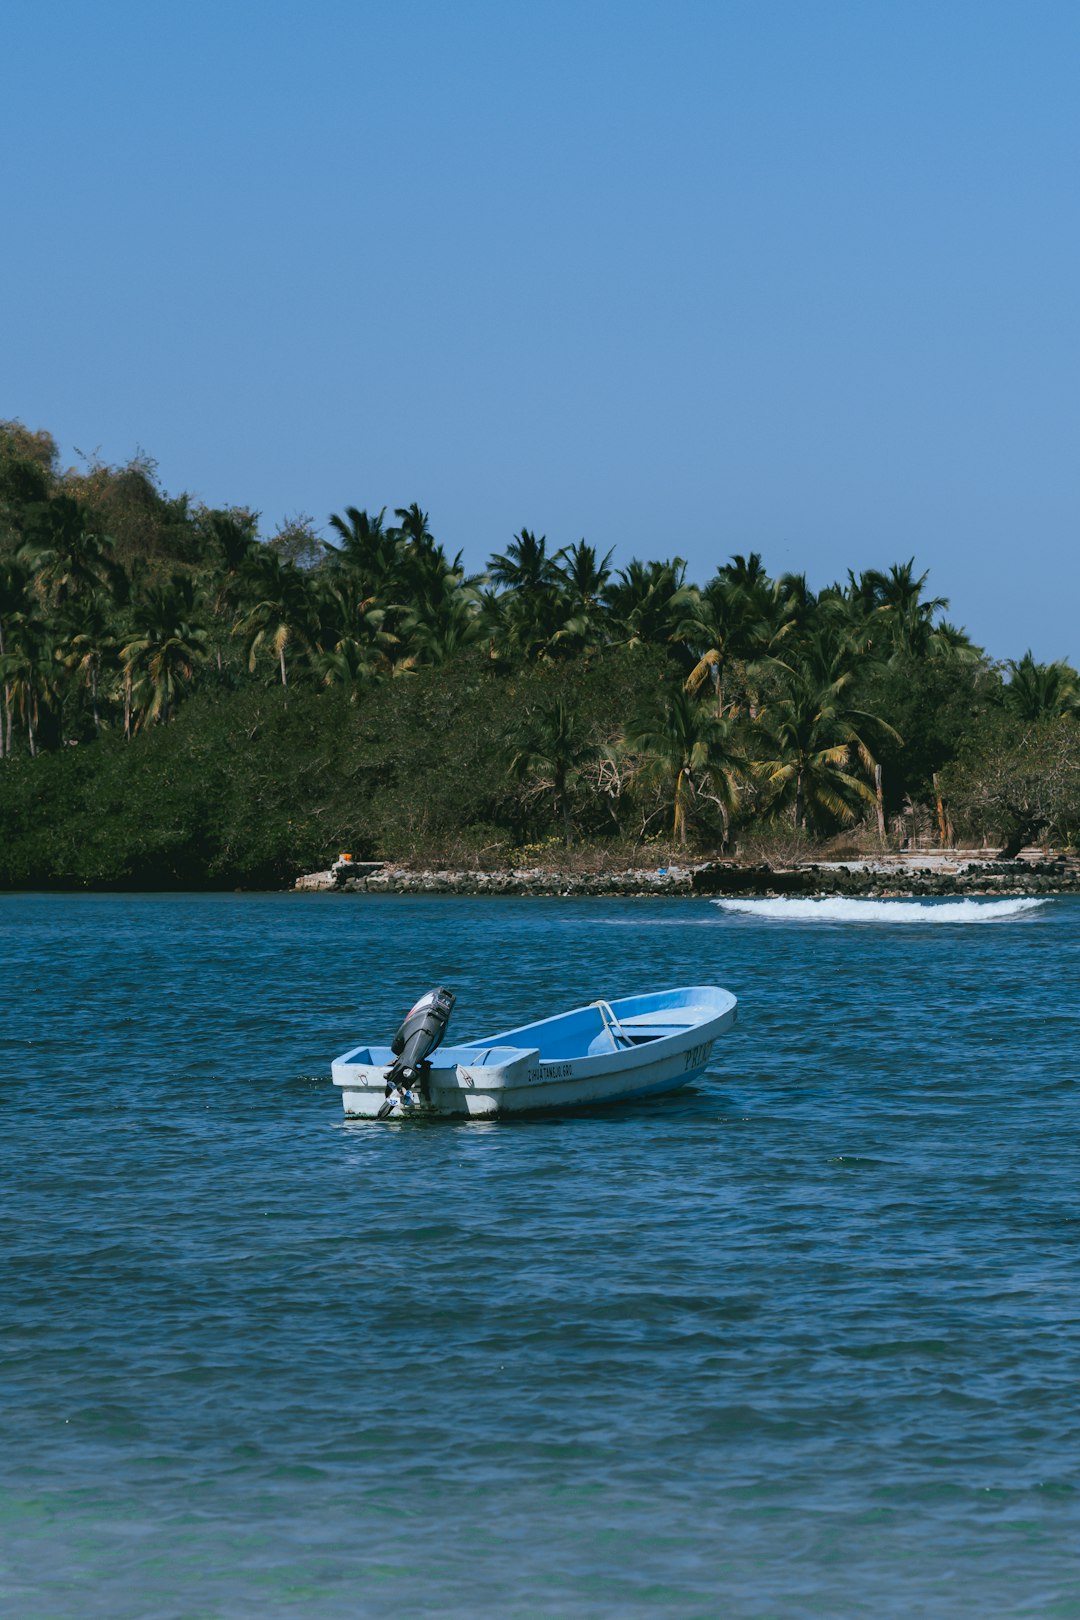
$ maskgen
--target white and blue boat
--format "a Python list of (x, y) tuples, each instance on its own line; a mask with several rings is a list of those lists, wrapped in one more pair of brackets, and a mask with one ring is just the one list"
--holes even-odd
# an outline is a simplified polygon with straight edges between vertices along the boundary
[(365, 1118), (401, 1117), (411, 1114), (486, 1117), (638, 1100), (670, 1092), (698, 1080), (709, 1064), (715, 1040), (736, 1022), (736, 996), (716, 985), (676, 988), (593, 1003), (509, 1030), (447, 1046), (441, 1044), (455, 996), (443, 987), (429, 992), (412, 1008), (390, 1046), (357, 1046), (332, 1062), (333, 1083), (340, 1089), (346, 1116)]

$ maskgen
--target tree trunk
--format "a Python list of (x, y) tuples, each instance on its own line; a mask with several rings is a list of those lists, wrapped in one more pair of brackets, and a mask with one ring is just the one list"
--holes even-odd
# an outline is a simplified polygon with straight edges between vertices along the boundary
[(685, 810), (683, 800), (683, 783), (687, 773), (685, 768), (681, 768), (676, 781), (673, 834), (681, 845), (685, 846), (686, 841)]
[(937, 817), (939, 833), (939, 844), (943, 849), (946, 845), (947, 834), (944, 808), (938, 781), (938, 775), (934, 771), (932, 778), (935, 796)]
[(797, 770), (796, 783), (796, 789), (794, 809), (794, 828), (797, 833), (802, 830), (804, 818), (803, 785), (803, 770), (801, 764)]
[(126, 668), (124, 672), (124, 731), (125, 741), (131, 742), (132, 689), (132, 684), (130, 668)]
[(555, 781), (555, 791), (558, 809), (563, 828), (564, 846), (568, 848), (572, 841), (572, 830), (567, 791), (565, 778), (561, 772), (556, 772)]
[(883, 794), (882, 769), (880, 763), (876, 763), (874, 768), (877, 821), (880, 841), (884, 847), (886, 840), (886, 829)]

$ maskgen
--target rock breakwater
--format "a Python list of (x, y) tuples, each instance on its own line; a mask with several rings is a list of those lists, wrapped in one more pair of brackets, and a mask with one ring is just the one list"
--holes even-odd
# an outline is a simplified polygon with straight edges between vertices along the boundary
[(1080, 892), (1080, 858), (1069, 856), (1030, 857), (1009, 861), (975, 858), (950, 862), (938, 857), (899, 857), (889, 859), (835, 863), (808, 862), (787, 866), (720, 861), (654, 868), (583, 872), (547, 867), (514, 868), (497, 871), (418, 869), (392, 863), (338, 863), (329, 870), (301, 877), (294, 886), (299, 890), (365, 894), (488, 895), (590, 897), (719, 896), (728, 895), (911, 898)]

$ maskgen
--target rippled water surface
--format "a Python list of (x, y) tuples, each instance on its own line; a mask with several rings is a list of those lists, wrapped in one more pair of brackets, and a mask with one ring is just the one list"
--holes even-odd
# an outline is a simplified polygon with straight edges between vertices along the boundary
[[(727, 912), (704, 901), (439, 900), (290, 896), (0, 896), (0, 1613), (15, 1620), (239, 1620), (248, 1617), (742, 1617), (1080, 1616), (1080, 900), (1062, 900), (976, 926), (947, 918), (924, 927)], [(362, 1038), (386, 1039), (418, 992), (441, 980), (456, 989), (458, 1038), (591, 999), (680, 983), (719, 982), (740, 996), (740, 1021), (697, 1090), (626, 1109), (516, 1123), (344, 1123), (329, 1059)]]

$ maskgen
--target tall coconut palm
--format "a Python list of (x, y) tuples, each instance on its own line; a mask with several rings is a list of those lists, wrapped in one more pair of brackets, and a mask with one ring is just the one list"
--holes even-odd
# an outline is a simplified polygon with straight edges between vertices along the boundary
[(499, 635), (501, 652), (533, 659), (549, 656), (556, 636), (563, 625), (562, 588), (556, 561), (547, 552), (546, 538), (523, 528), (503, 553), (495, 554), (489, 559), (487, 573), (492, 582), (503, 590), (497, 599), (498, 611), (485, 610), (485, 621), (493, 635)]
[(56, 649), (56, 656), (65, 668), (80, 677), (89, 695), (95, 735), (100, 734), (99, 689), (102, 675), (114, 662), (119, 643), (114, 619), (103, 596), (87, 594), (73, 600), (63, 618), (63, 631)]
[(602, 558), (598, 558), (595, 549), (582, 539), (575, 546), (562, 548), (554, 560), (557, 574), (560, 624), (553, 637), (553, 644), (562, 652), (583, 652), (597, 647), (606, 637), (606, 592), (610, 577), (611, 550)]
[(283, 690), (288, 686), (286, 655), (289, 648), (303, 652), (313, 651), (317, 629), (317, 617), (312, 587), (303, 572), (290, 563), (282, 563), (275, 553), (267, 551), (260, 554), (254, 579), (256, 600), (234, 626), (234, 633), (247, 636), (248, 669), (254, 671), (260, 652), (267, 648), (277, 660)]
[(532, 779), (540, 792), (550, 793), (556, 813), (562, 825), (564, 842), (569, 846), (573, 835), (571, 792), (573, 781), (583, 765), (596, 756), (597, 749), (588, 736), (577, 714), (560, 698), (551, 706), (526, 715), (519, 734), (511, 748), (508, 764), (509, 771), (520, 781)]
[(344, 515), (332, 514), (329, 521), (338, 538), (336, 549), (328, 558), (329, 569), (344, 571), (358, 582), (363, 595), (390, 601), (395, 595), (399, 579), (399, 536), (384, 525), (385, 507), (373, 516), (364, 510), (349, 505)]
[(596, 550), (583, 539), (573, 546), (561, 548), (554, 559), (558, 576), (572, 611), (593, 613), (604, 606), (607, 588), (611, 577), (610, 562), (613, 551), (609, 550), (602, 558), (598, 558)]
[[(16, 712), (26, 731), (29, 750), (32, 757), (37, 755), (43, 722), (48, 718), (51, 730), (60, 706), (58, 683), (59, 666), (55, 656), (55, 645), (47, 622), (25, 614), (10, 627), (6, 651), (0, 659), (0, 678), (9, 694), (11, 707)], [(7, 734), (6, 751), (11, 752), (10, 727)]]
[[(0, 557), (0, 660), (12, 644), (12, 634), (14, 625), (32, 613), (30, 591), (30, 569), (13, 556)], [(3, 706), (0, 712), (0, 759), (11, 750), (13, 715), (13, 695), (10, 681), (5, 680), (1, 686)]]
[(809, 820), (823, 828), (831, 821), (847, 824), (854, 819), (858, 804), (875, 805), (876, 797), (872, 782), (876, 762), (865, 738), (876, 727), (900, 742), (897, 732), (879, 717), (850, 707), (845, 695), (852, 678), (847, 672), (821, 686), (809, 670), (778, 665), (780, 688), (758, 719), (755, 734), (760, 753), (755, 760), (755, 773), (763, 778), (775, 809), (791, 807), (795, 832), (803, 830)]
[(677, 557), (668, 562), (654, 560), (646, 563), (633, 559), (607, 587), (608, 612), (613, 638), (627, 645), (662, 644), (673, 639), (678, 618), (675, 603), (684, 586), (685, 560)]
[(318, 624), (313, 636), (316, 646), (324, 652), (329, 647), (336, 653), (344, 646), (356, 649), (347, 656), (358, 659), (370, 673), (389, 672), (400, 648), (400, 637), (389, 628), (392, 611), (375, 597), (365, 594), (359, 575), (345, 569), (336, 569), (328, 575), (321, 576), (313, 582), (312, 601)]
[(857, 583), (851, 575), (853, 598), (864, 608), (869, 604), (867, 622), (876, 640), (883, 641), (891, 655), (925, 656), (930, 651), (937, 615), (948, 609), (949, 601), (944, 597), (925, 598), (922, 591), (929, 576), (928, 571), (915, 578), (913, 557), (903, 564), (893, 564), (887, 573), (877, 570), (864, 571)]
[(477, 587), (479, 627), (478, 639), (486, 641), (489, 659), (496, 660), (510, 656), (515, 645), (514, 627), (512, 621), (513, 595), (509, 592), (501, 592), (488, 582)]
[(244, 570), (258, 553), (259, 543), (256, 536), (257, 520), (253, 514), (243, 509), (213, 511), (209, 514), (208, 527), (217, 566), (217, 586), (212, 610), (216, 616), (233, 605), (236, 599)]
[(401, 639), (426, 664), (440, 664), (455, 654), (477, 643), (484, 631), (481, 599), (474, 583), (465, 580), (458, 569), (450, 568), (429, 582), (422, 599), (413, 603), (402, 622)]
[(929, 658), (958, 665), (972, 666), (981, 663), (985, 656), (983, 650), (974, 643), (966, 630), (941, 618), (934, 626), (928, 650)]
[(415, 501), (407, 508), (395, 509), (395, 516), (398, 520), (394, 533), (406, 550), (421, 553), (433, 549), (436, 543), (430, 528), (428, 514), (423, 512)]
[(662, 786), (672, 810), (672, 836), (681, 846), (687, 843), (688, 823), (697, 800), (710, 797), (721, 813), (727, 843), (731, 815), (738, 806), (741, 781), (746, 768), (745, 755), (737, 741), (732, 720), (712, 713), (683, 688), (666, 688), (660, 698), (630, 723), (626, 735), (627, 746), (646, 755), (641, 776)]
[(141, 709), (134, 730), (151, 723), (168, 723), (178, 700), (191, 681), (196, 668), (207, 656), (208, 632), (198, 621), (194, 586), (189, 576), (176, 574), (166, 587), (153, 587), (135, 612), (135, 634), (119, 652), (125, 680), (125, 734), (130, 736), (133, 706)]
[(766, 592), (769, 587), (769, 579), (760, 553), (752, 552), (748, 556), (734, 554), (729, 562), (719, 570), (719, 574), (731, 587), (750, 592), (761, 590)]
[[(724, 569), (702, 591), (692, 587), (682, 593), (682, 615), (675, 631), (697, 660), (686, 681), (687, 692), (694, 696), (707, 682), (713, 686), (718, 718), (729, 698), (724, 686), (727, 670), (735, 663), (751, 665), (768, 652), (771, 642), (767, 592), (756, 572), (744, 566), (734, 570), (734, 581)], [(754, 575), (751, 585), (746, 585), (744, 577), (748, 572)], [(755, 564), (761, 562), (754, 553), (751, 559)], [(736, 563), (744, 564), (745, 559), (737, 558)]]
[(315, 652), (312, 658), (313, 667), (323, 686), (329, 688), (341, 688), (349, 692), (349, 702), (355, 703), (365, 687), (387, 676), (406, 672), (403, 665), (390, 651), (374, 652), (371, 643), (351, 638), (341, 638), (331, 650)]
[(22, 553), (32, 567), (39, 590), (53, 605), (61, 606), (72, 596), (99, 589), (110, 582), (114, 568), (111, 541), (96, 528), (84, 507), (71, 497), (59, 495), (34, 508), (27, 526), (27, 539)]
[(1046, 665), (1037, 663), (1029, 649), (1019, 661), (1008, 660), (1006, 665), (1010, 678), (1004, 693), (1006, 707), (1025, 722), (1060, 718), (1080, 713), (1080, 674), (1062, 659)]
[(804, 573), (787, 572), (771, 583), (767, 591), (759, 594), (758, 600), (762, 602), (762, 638), (771, 650), (786, 649), (797, 645), (803, 638), (815, 633), (822, 612), (817, 595), (810, 588)]
[(508, 546), (506, 552), (493, 555), (488, 562), (488, 573), (495, 584), (517, 592), (526, 591), (546, 593), (555, 589), (559, 583), (555, 561), (546, 552), (546, 536), (539, 537), (524, 527)]
[(762, 672), (766, 680), (770, 672), (779, 671), (783, 678), (794, 670), (821, 690), (843, 677), (853, 677), (864, 650), (858, 631), (845, 613), (832, 611), (832, 605), (827, 601), (818, 607), (811, 618), (794, 630), (790, 638), (781, 642), (783, 655), (765, 660)]

